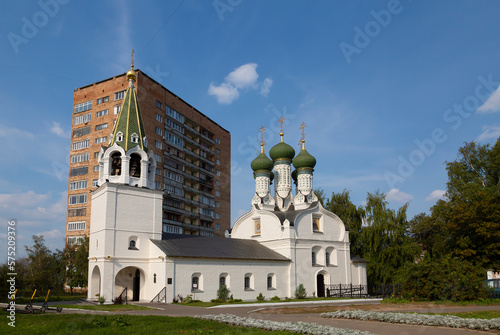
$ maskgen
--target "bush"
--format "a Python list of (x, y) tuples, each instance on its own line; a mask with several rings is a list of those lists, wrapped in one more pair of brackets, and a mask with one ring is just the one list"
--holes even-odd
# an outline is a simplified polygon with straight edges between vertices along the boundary
[(272, 301), (280, 301), (280, 298), (277, 296), (275, 296), (269, 299)]
[(259, 301), (264, 301), (265, 299), (265, 295), (264, 297), (262, 293), (259, 293), (259, 294), (256, 299)]
[(124, 298), (123, 300), (122, 296), (120, 296), (116, 297), (113, 301), (114, 304), (116, 305), (120, 305), (124, 303)]
[(97, 295), (99, 304), (100, 304), (102, 305), (106, 300), (104, 296)]
[(484, 271), (468, 262), (457, 258), (447, 257), (439, 260), (425, 261), (407, 267), (403, 276), (404, 280), (401, 289), (401, 298), (416, 301), (434, 301), (438, 300), (461, 301), (469, 301), (488, 298), (488, 294), (487, 290), (484, 286), (483, 282), (485, 278)]
[(295, 295), (294, 293), (296, 299), (305, 299), (307, 295), (306, 289), (304, 288), (303, 284), (299, 284), (299, 285), (295, 291)]
[(231, 299), (227, 302), (232, 303), (242, 302), (242, 299)]
[[(229, 300), (230, 298), (229, 293), (230, 295), (230, 290), (228, 289), (226, 285), (221, 285), (217, 291), (217, 300), (222, 300), (220, 301), (225, 302)], [(232, 298), (232, 295), (231, 296)]]

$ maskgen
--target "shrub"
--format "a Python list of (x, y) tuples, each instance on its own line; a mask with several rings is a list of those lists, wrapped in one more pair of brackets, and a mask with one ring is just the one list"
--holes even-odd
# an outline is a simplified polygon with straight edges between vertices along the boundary
[[(221, 285), (217, 291), (217, 300), (222, 300), (220, 301), (225, 302), (229, 300), (231, 298), (229, 297), (230, 291), (226, 285)], [(232, 298), (232, 295), (231, 296)]]
[(116, 297), (113, 301), (114, 304), (116, 305), (120, 305), (124, 303), (124, 298), (123, 300), (122, 296), (120, 296)]
[(295, 295), (294, 293), (296, 299), (305, 299), (307, 295), (306, 289), (304, 288), (303, 284), (299, 284), (299, 285), (295, 291)]
[(256, 299), (259, 301), (264, 301), (265, 299), (265, 295), (264, 297), (262, 293), (259, 293), (259, 294)]
[(97, 295), (99, 304), (100, 304), (102, 305), (106, 300), (104, 296)]
[(406, 271), (403, 276), (404, 280), (401, 289), (401, 298), (410, 300), (421, 301), (449, 300), (452, 301), (468, 301), (487, 298), (488, 294), (486, 289), (483, 284), (484, 277), (484, 272), (470, 263), (460, 259), (447, 257), (439, 260), (423, 261), (406, 268)]
[(193, 295), (187, 295), (186, 298), (183, 298), (185, 299), (180, 301), (186, 303), (191, 303), (193, 299), (192, 296)]
[(277, 296), (275, 296), (269, 299), (272, 301), (280, 301), (280, 298)]
[(231, 299), (227, 302), (232, 303), (242, 302), (242, 299)]

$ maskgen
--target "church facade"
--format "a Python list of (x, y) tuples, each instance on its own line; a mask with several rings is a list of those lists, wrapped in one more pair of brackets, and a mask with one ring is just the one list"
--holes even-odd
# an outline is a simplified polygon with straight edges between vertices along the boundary
[[(313, 191), (313, 175), (316, 159), (306, 151), (304, 138), (299, 154), (284, 141), (283, 128), (280, 142), (271, 148), (268, 159), (262, 142), (261, 152), (251, 164), (255, 181), (255, 194), (251, 202), (251, 210), (239, 218), (223, 238), (194, 236), (162, 233), (162, 220), (163, 192), (154, 189), (155, 157), (149, 152), (134, 85), (136, 77), (133, 68), (127, 73), (129, 85), (108, 146), (102, 148), (99, 154), (99, 186), (92, 194), (92, 208), (90, 229), (88, 299), (103, 297), (109, 303), (118, 296), (126, 294), (128, 300), (149, 301), (156, 297), (168, 303), (178, 295), (186, 296), (190, 294), (196, 299), (207, 301), (216, 298), (219, 287), (226, 284), (234, 298), (254, 301), (260, 292), (267, 297), (293, 297), (296, 288), (302, 284), (310, 296), (325, 296), (326, 284), (367, 285), (365, 260), (351, 256), (349, 248), (349, 233), (339, 217), (323, 208)], [(294, 197), (292, 190), (294, 184), (296, 190)], [(270, 188), (274, 181), (274, 193)]]

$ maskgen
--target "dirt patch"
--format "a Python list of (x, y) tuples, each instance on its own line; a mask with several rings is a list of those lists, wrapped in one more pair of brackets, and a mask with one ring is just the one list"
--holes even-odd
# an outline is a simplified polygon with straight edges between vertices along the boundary
[(464, 306), (437, 304), (429, 302), (416, 302), (414, 303), (407, 303), (393, 304), (389, 303), (379, 304), (338, 305), (330, 305), (312, 306), (296, 307), (270, 308), (256, 311), (256, 313), (269, 314), (294, 314), (317, 313), (331, 312), (341, 310), (365, 310), (387, 312), (410, 312), (433, 313), (443, 313), (461, 310), (465, 311), (478, 309), (482, 310), (487, 309), (496, 310), (500, 309), (500, 305), (484, 306), (468, 305)]

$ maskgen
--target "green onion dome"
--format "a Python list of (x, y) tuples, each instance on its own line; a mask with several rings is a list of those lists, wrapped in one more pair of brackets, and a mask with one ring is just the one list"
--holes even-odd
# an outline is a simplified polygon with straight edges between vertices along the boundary
[(315, 167), (316, 163), (316, 159), (306, 151), (305, 146), (305, 141), (302, 141), (302, 148), (298, 155), (293, 159), (293, 165), (296, 169), (305, 168), (309, 168), (313, 169)]
[(262, 143), (261, 146), (261, 152), (251, 163), (251, 167), (254, 172), (259, 171), (265, 170), (266, 171), (271, 171), (273, 168), (273, 162), (268, 158), (264, 152), (264, 147)]
[(282, 159), (286, 159), (291, 161), (294, 158), (295, 154), (295, 150), (289, 145), (283, 142), (283, 133), (280, 133), (281, 139), (280, 143), (277, 144), (271, 148), (270, 152), (270, 156), (273, 161), (279, 160)]
[(298, 174), (297, 170), (294, 170), (291, 174), (292, 180), (293, 178), (295, 185), (297, 182)]

